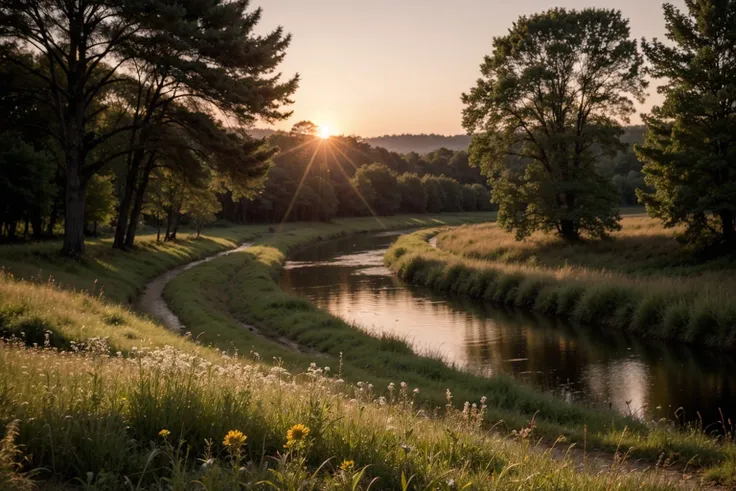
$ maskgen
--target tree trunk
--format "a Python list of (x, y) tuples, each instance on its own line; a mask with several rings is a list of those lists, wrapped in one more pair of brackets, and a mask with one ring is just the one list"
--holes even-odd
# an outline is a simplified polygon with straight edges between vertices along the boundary
[(66, 175), (65, 204), (65, 230), (62, 250), (61, 253), (67, 257), (78, 258), (84, 253), (84, 214), (87, 183), (80, 174), (81, 161), (78, 148), (72, 148), (69, 152), (69, 156), (67, 160)]
[(42, 238), (43, 230), (43, 218), (40, 213), (36, 212), (31, 220), (31, 224), (32, 234), (31, 236), (33, 240), (39, 240)]
[(26, 217), (24, 221), (24, 230), (23, 235), (24, 239), (28, 239), (29, 225), (30, 220), (29, 217)]
[(172, 208), (168, 211), (166, 221), (166, 230), (165, 234), (164, 239), (165, 242), (169, 240), (169, 237), (172, 223), (173, 219), (173, 208)]
[(135, 191), (135, 197), (125, 238), (125, 247), (133, 248), (134, 244), (137, 226), (140, 220), (146, 189), (154, 164), (154, 156), (151, 154), (143, 170), (143, 173)]
[(119, 207), (113, 248), (123, 249), (126, 245), (126, 232), (129, 226), (128, 219), (130, 213), (130, 209), (136, 189), (136, 185), (138, 178), (138, 173), (143, 156), (143, 150), (135, 150), (132, 155), (125, 182), (122, 198)]
[(560, 223), (560, 233), (563, 238), (564, 239), (569, 242), (573, 242), (579, 239), (578, 231), (575, 226), (575, 221), (568, 219), (563, 219)]
[(169, 235), (169, 241), (175, 241), (177, 237), (177, 232), (180, 216), (179, 210), (175, 210), (173, 214), (173, 225), (171, 231)]
[(157, 222), (157, 242), (160, 242), (161, 228), (161, 221), (160, 217), (156, 216)]
[[(579, 225), (575, 220), (567, 218), (560, 219), (560, 235), (568, 242), (574, 242), (579, 240)], [(570, 216), (575, 208), (575, 195), (571, 193), (565, 193), (565, 207), (567, 215)]]
[(56, 195), (54, 196), (49, 216), (49, 220), (46, 232), (47, 236), (52, 237), (54, 232), (54, 231), (62, 205), (63, 193), (63, 185), (65, 181), (61, 165), (57, 165), (57, 167), (54, 179), (54, 183), (56, 186)]
[(730, 210), (722, 210), (719, 214), (721, 219), (722, 225), (723, 240), (726, 245), (736, 245), (736, 225), (734, 222), (734, 213)]

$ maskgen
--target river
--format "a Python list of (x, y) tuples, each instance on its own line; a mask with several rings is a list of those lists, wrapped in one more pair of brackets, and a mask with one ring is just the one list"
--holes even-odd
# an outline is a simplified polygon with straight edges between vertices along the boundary
[(556, 319), (505, 309), (464, 298), (446, 297), (403, 283), (383, 265), (383, 255), (398, 233), (386, 232), (320, 242), (297, 251), (286, 265), (280, 283), (284, 290), (309, 299), (322, 309), (373, 332), (392, 332), (405, 338), (417, 352), (438, 354), (447, 361), (488, 377), (501, 372), (572, 401), (612, 407), (624, 413), (647, 419), (672, 418), (689, 421), (698, 419), (698, 411), (707, 425), (720, 421), (720, 408), (727, 417), (736, 415), (736, 360), (733, 355), (646, 339), (615, 330), (576, 325)]

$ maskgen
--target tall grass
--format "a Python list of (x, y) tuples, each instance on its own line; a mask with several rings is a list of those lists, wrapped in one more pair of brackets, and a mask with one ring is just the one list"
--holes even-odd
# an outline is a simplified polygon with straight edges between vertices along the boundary
[[(466, 295), (483, 300), (568, 318), (581, 323), (595, 323), (647, 335), (728, 350), (736, 347), (736, 269), (728, 270), (726, 260), (703, 264), (689, 263), (684, 260), (680, 249), (671, 245), (672, 240), (661, 227), (650, 230), (653, 222), (639, 218), (624, 218), (624, 231), (609, 241), (575, 245), (562, 244), (553, 238), (536, 236), (527, 242), (517, 243), (494, 224), (453, 229), (438, 234), (435, 249), (426, 240), (439, 231), (422, 231), (399, 239), (386, 253), (386, 261), (404, 280), (445, 292)], [(649, 270), (646, 275), (625, 271), (638, 266)], [(671, 269), (660, 269), (662, 274), (655, 274), (654, 264), (669, 264)], [(640, 244), (629, 251), (631, 240)]]
[[(222, 354), (215, 362), (170, 348), (140, 350), (129, 358), (108, 355), (103, 351), (62, 352), (48, 348), (30, 349), (7, 343), (0, 346), (0, 391), (11, 396), (0, 398), (1, 420), (16, 422), (10, 438), (14, 451), (0, 468), (0, 482), (31, 484), (22, 473), (35, 470), (35, 478), (48, 480), (53, 486), (103, 490), (126, 489), (277, 489), (300, 490), (435, 489), (525, 490), (538, 489), (577, 490), (664, 490), (685, 486), (678, 471), (657, 470), (641, 471), (626, 463), (626, 447), (608, 461), (596, 462), (560, 439), (551, 446), (538, 445), (533, 424), (511, 434), (483, 430), (484, 401), (456, 405), (449, 391), (445, 407), (433, 415), (417, 405), (413, 386), (397, 383), (389, 386), (345, 385), (338, 372), (313, 364), (303, 372), (290, 373), (278, 365), (267, 366)], [(305, 437), (288, 432), (297, 425)]]

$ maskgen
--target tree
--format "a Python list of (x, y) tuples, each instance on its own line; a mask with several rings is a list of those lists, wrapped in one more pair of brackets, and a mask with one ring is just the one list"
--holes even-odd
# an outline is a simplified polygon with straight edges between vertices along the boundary
[(474, 189), (469, 185), (462, 185), (462, 205), (464, 211), (478, 211), (478, 205), (476, 201), (476, 195)]
[(398, 182), (401, 193), (401, 201), (400, 208), (402, 212), (417, 213), (424, 213), (427, 209), (427, 194), (418, 175), (414, 173), (404, 173), (398, 177)]
[[(269, 122), (286, 118), (292, 113), (281, 110), (297, 87), (298, 76), (281, 83), (279, 74), (274, 73), (284, 56), (291, 39), (279, 28), (263, 36), (254, 33), (261, 16), (260, 8), (249, 13), (247, 0), (230, 2), (222, 0), (204, 3), (199, 0), (178, 1), (174, 10), (166, 3), (152, 3), (150, 18), (123, 48), (135, 61), (135, 82), (130, 93), (130, 111), (135, 122), (131, 135), (127, 177), (120, 209), (114, 245), (120, 247), (132, 247), (141, 210), (141, 203), (160, 141), (154, 136), (167, 126), (172, 126), (198, 145), (195, 151), (207, 153), (209, 158), (202, 159), (203, 165), (217, 164), (219, 174), (240, 190), (234, 195), (246, 195), (255, 175), (263, 175), (273, 152), (265, 151), (261, 141), (225, 128), (216, 122), (219, 117), (212, 109), (216, 108), (239, 123), (249, 125), (257, 118)], [(249, 173), (244, 182), (231, 178)]]
[(186, 195), (183, 210), (190, 218), (195, 227), (196, 233), (196, 238), (200, 237), (202, 227), (216, 220), (216, 214), (222, 209), (221, 205), (212, 189), (206, 187), (200, 188), (190, 189)]
[[(34, 217), (43, 216), (50, 205), (51, 195), (49, 184), (53, 169), (48, 164), (48, 155), (37, 151), (30, 145), (8, 133), (0, 133), (0, 194), (0, 234), (6, 234), (12, 241), (16, 236), (16, 232), (19, 222), (24, 221), (28, 224)], [(33, 222), (33, 234), (37, 237), (42, 225)]]
[(442, 211), (449, 212), (458, 212), (463, 210), (463, 194), (462, 187), (456, 180), (443, 175), (436, 179), (442, 190), (443, 202)]
[(421, 182), (427, 196), (427, 211), (431, 213), (440, 213), (443, 209), (445, 197), (441, 186), (436, 176), (426, 175), (422, 177)]
[(575, 241), (583, 232), (600, 238), (619, 227), (618, 196), (612, 183), (600, 175), (596, 163), (600, 156), (614, 154), (622, 149), (620, 120), (626, 122), (634, 111), (633, 100), (642, 101), (647, 84), (642, 73), (642, 59), (635, 40), (630, 39), (629, 25), (619, 11), (602, 9), (569, 10), (558, 8), (538, 14), (520, 17), (506, 36), (494, 38), (494, 51), (481, 66), (482, 77), (471, 91), (462, 96), (464, 104), (463, 125), (472, 135), (471, 160), (481, 166), (493, 186), (492, 201), (499, 205), (499, 224), (522, 240), (536, 230), (557, 231), (565, 240)]
[(86, 197), (85, 216), (86, 231), (92, 235), (97, 235), (98, 224), (109, 224), (114, 216), (114, 210), (116, 202), (113, 183), (110, 176), (95, 175), (90, 180)]
[(393, 214), (398, 210), (401, 203), (401, 194), (397, 180), (397, 175), (384, 164), (374, 163), (358, 169), (355, 176), (356, 182), (362, 183), (363, 179), (367, 181), (372, 189), (373, 201), (368, 201), (376, 214), (381, 215), (389, 215)]
[(489, 211), (493, 210), (493, 206), (491, 202), (491, 197), (490, 193), (486, 187), (480, 184), (474, 184), (470, 186), (475, 195), (475, 200), (477, 207), (478, 211)]
[(313, 136), (317, 135), (319, 131), (319, 127), (311, 121), (301, 121), (296, 123), (292, 126), (291, 133), (293, 135), (298, 135), (302, 136), (306, 135), (309, 136)]
[(645, 163), (643, 170), (646, 181), (654, 190), (638, 190), (637, 195), (646, 206), (649, 214), (662, 220), (667, 228), (684, 224), (685, 230), (681, 237), (687, 243), (697, 245), (721, 245), (728, 251), (736, 250), (736, 0), (686, 0), (687, 12), (682, 12), (670, 4), (664, 4), (668, 44), (655, 40), (643, 44), (643, 49), (651, 65), (652, 76), (668, 80), (659, 90), (664, 96), (663, 105), (654, 107), (644, 119), (649, 131), (644, 145), (636, 147), (637, 154)]

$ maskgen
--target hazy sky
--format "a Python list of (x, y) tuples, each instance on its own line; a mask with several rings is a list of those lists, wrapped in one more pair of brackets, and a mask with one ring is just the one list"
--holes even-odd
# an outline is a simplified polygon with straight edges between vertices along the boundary
[[(252, 0), (252, 5), (263, 7), (262, 31), (281, 26), (294, 37), (282, 69), (285, 75), (301, 74), (301, 85), (295, 96), (294, 116), (277, 127), (287, 129), (296, 121), (307, 119), (330, 127), (333, 132), (367, 137), (396, 133), (462, 134), (460, 94), (475, 84), (483, 57), (491, 52), (493, 37), (504, 34), (518, 16), (561, 6), (571, 8), (600, 7), (619, 8), (630, 20), (633, 37), (664, 37), (664, 23), (660, 0), (369, 0)], [(643, 109), (657, 99), (653, 94)], [(684, 0), (672, 0), (675, 5), (682, 6)], [(656, 94), (654, 86), (650, 86), (649, 93)]]

